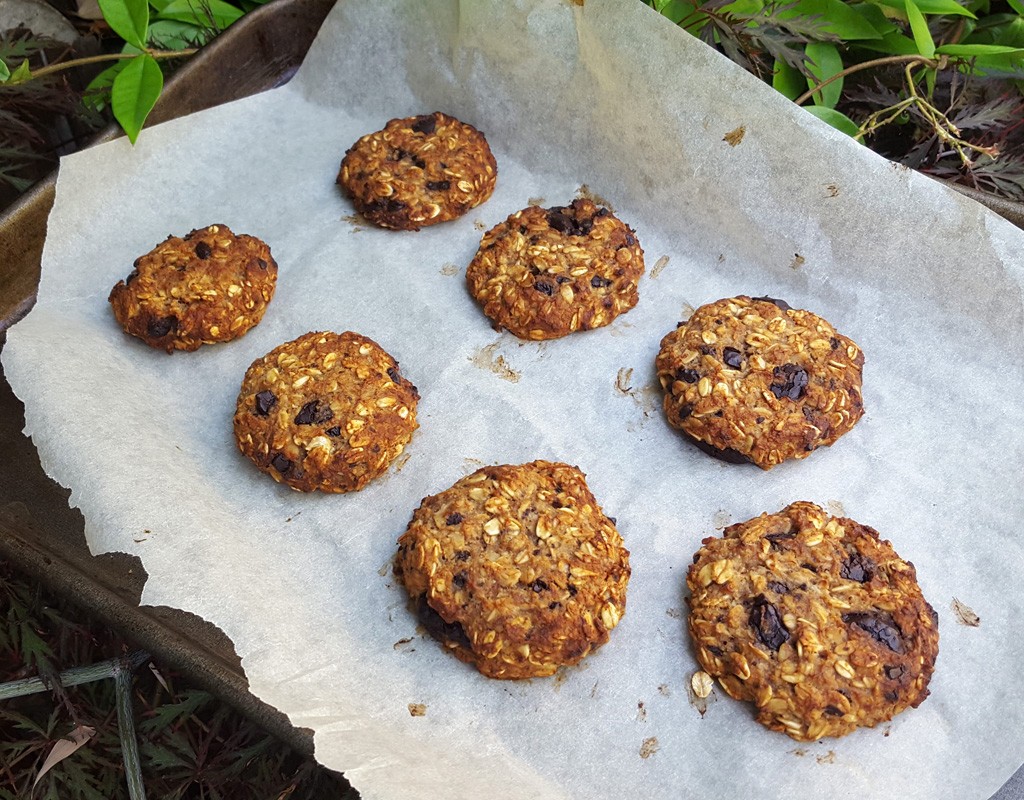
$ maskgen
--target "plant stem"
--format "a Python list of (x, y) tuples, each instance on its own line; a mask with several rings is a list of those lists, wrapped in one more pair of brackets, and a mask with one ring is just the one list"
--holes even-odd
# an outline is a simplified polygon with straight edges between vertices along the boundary
[[(112, 53), (78, 58), (63, 62), (54, 63), (32, 71), (30, 75), (30, 79), (40, 78), (63, 71), (81, 66), (109, 61), (135, 58), (140, 53)], [(163, 59), (190, 56), (198, 52), (198, 48), (187, 48), (175, 51), (146, 49), (144, 53), (149, 55), (155, 59)]]
[[(122, 659), (116, 659), (82, 667), (72, 668), (60, 673), (56, 679), (62, 687), (68, 687), (112, 677), (124, 662), (132, 671), (150, 657), (144, 651), (138, 651)], [(0, 685), (0, 701), (16, 697), (50, 690), (50, 683), (37, 677), (13, 681)]]
[(135, 732), (131, 690), (135, 666), (127, 659), (116, 662), (114, 670), (119, 739), (121, 743), (127, 783), (130, 800), (145, 800), (146, 796), (143, 784), (139, 756), (137, 737)]
[(934, 68), (939, 68), (939, 62), (933, 59), (929, 59), (921, 55), (907, 55), (891, 56), (865, 61), (842, 70), (823, 81), (794, 100), (797, 105), (801, 105), (826, 86), (835, 81), (857, 72), (876, 67), (894, 64), (920, 64)]

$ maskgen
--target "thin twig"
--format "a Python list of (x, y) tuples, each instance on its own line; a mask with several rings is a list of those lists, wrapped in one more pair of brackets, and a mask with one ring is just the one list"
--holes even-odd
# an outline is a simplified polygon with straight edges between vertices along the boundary
[[(48, 65), (36, 70), (32, 70), (26, 80), (36, 79), (70, 69), (91, 64), (134, 58), (140, 53), (112, 53), (85, 57)], [(173, 51), (148, 49), (142, 52), (156, 59), (164, 59), (190, 56), (198, 52), (198, 48), (187, 48), (181, 50)]]
[(145, 792), (142, 778), (137, 739), (135, 731), (132, 701), (132, 687), (134, 667), (126, 658), (116, 666), (114, 671), (119, 738), (120, 738), (130, 800), (145, 800)]
[[(60, 673), (56, 678), (56, 682), (64, 688), (113, 677), (120, 664), (127, 662), (133, 670), (149, 658), (148, 654), (140, 650), (122, 659), (115, 659), (83, 667), (71, 668)], [(41, 678), (35, 677), (8, 682), (0, 685), (0, 701), (12, 698), (51, 690), (51, 682)]]
[(794, 101), (797, 105), (801, 105), (831, 83), (863, 70), (885, 65), (909, 63), (913, 65), (918, 64), (934, 68), (940, 67), (940, 62), (920, 55), (896, 55), (865, 61), (842, 70), (819, 83), (800, 96)]

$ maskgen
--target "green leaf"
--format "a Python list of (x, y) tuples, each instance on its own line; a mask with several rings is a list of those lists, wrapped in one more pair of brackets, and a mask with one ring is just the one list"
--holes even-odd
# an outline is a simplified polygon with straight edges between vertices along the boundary
[(723, 6), (719, 9), (719, 13), (735, 15), (741, 17), (746, 17), (758, 15), (764, 8), (764, 4), (763, 0), (731, 0), (733, 1)]
[(1007, 1), (1011, 8), (1019, 14), (1019, 15), (1024, 16), (1024, 2), (1021, 0), (1007, 0)]
[(782, 60), (775, 59), (772, 84), (775, 89), (792, 101), (804, 93), (806, 86), (806, 78), (799, 70)]
[(172, 0), (164, 8), (159, 15), (159, 19), (176, 20), (197, 25), (203, 27), (213, 27), (219, 29), (224, 29), (243, 16), (243, 12), (238, 8), (222, 0)]
[(778, 14), (779, 19), (788, 19), (796, 17), (819, 17), (824, 31), (835, 35), (847, 41), (880, 38), (881, 34), (867, 18), (840, 0), (798, 0), (799, 1)]
[(29, 64), (28, 59), (24, 59), (14, 71), (10, 75), (6, 82), (12, 85), (23, 83), (30, 79), (32, 76)]
[(899, 30), (898, 26), (888, 18), (879, 6), (869, 2), (851, 4), (849, 8), (867, 21), (880, 36), (884, 36), (889, 33)]
[(11, 73), (9, 69), (4, 61), (0, 60), (0, 83), (5, 82), (11, 77)]
[(658, 12), (676, 24), (680, 22), (695, 10), (694, 4), (688, 0), (667, 0), (667, 2), (659, 3)]
[(149, 0), (149, 5), (159, 14), (172, 0)]
[(140, 55), (130, 60), (121, 72), (114, 79), (111, 95), (111, 105), (115, 117), (128, 136), (130, 141), (134, 144), (147, 117), (158, 99), (163, 86), (163, 75), (157, 62), (150, 55)]
[(114, 31), (125, 41), (139, 48), (144, 50), (149, 22), (149, 8), (147, 0), (98, 0), (100, 8), (106, 21)]
[(935, 53), (935, 45), (924, 16), (914, 0), (906, 0), (906, 11), (915, 42), (918, 48), (919, 53), (927, 58), (932, 58)]
[(149, 41), (152, 46), (162, 49), (176, 51), (204, 45), (215, 34), (209, 28), (175, 20), (158, 19), (149, 28)]
[[(975, 18), (974, 14), (954, 0), (916, 0), (915, 4), (919, 11), (925, 14), (936, 15), (960, 15)], [(870, 0), (876, 4), (899, 10), (906, 15), (907, 0)]]
[(935, 52), (939, 54), (968, 57), (982, 55), (1015, 54), (1024, 53), (1024, 48), (1018, 47), (1011, 47), (1000, 45), (978, 44), (953, 44), (938, 46)]
[(859, 132), (859, 127), (847, 116), (831, 108), (819, 106), (808, 106), (803, 109), (840, 131), (847, 134), (852, 137), (858, 138)]
[[(822, 42), (811, 42), (806, 45), (805, 52), (809, 60), (808, 69), (815, 79), (807, 78), (806, 82), (809, 89), (815, 89), (818, 84), (842, 71), (843, 67), (842, 57), (834, 44)], [(841, 78), (826, 86), (819, 92), (813, 94), (815, 105), (833, 108), (838, 102), (842, 92), (843, 79)]]
[(878, 42), (860, 42), (857, 47), (890, 55), (918, 55), (918, 49), (916, 43), (911, 39), (900, 33), (895, 32), (887, 34)]
[(82, 94), (82, 101), (88, 107), (98, 112), (103, 110), (110, 102), (110, 92), (116, 77), (126, 67), (130, 60), (126, 59), (118, 61), (98, 74), (88, 85)]

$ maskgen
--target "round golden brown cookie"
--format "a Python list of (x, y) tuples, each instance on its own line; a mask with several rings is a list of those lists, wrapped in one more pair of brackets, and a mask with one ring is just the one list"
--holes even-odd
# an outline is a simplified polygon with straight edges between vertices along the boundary
[(656, 362), (657, 375), (665, 391), (664, 410), (671, 425), (684, 431), (707, 452), (729, 461), (751, 461), (766, 470), (790, 458), (803, 458), (819, 446), (830, 445), (854, 426), (864, 413), (861, 391), (864, 357), (858, 346), (812, 312), (794, 309), (779, 299), (739, 296), (700, 306), (689, 319), (663, 338)]
[(277, 266), (267, 245), (255, 237), (234, 233), (225, 225), (211, 225), (191, 232), (184, 237), (170, 236), (153, 250), (137, 259), (129, 276), (114, 286), (109, 296), (115, 317), (126, 332), (159, 349), (194, 351), (204, 344), (230, 341), (241, 336), (260, 321), (274, 293), (277, 277)]
[(802, 741), (845, 735), (860, 726), (871, 727), (924, 700), (938, 650), (937, 616), (921, 594), (913, 564), (903, 561), (877, 532), (850, 519), (831, 517), (813, 503), (796, 502), (776, 514), (767, 514), (726, 528), (721, 538), (709, 537), (695, 556), (687, 577), (690, 610), (689, 629), (700, 664), (734, 698), (754, 702), (759, 723)]
[(498, 329), (505, 328), (521, 339), (539, 340), (559, 338), (573, 332), (602, 327), (638, 304), (638, 283), (644, 272), (643, 252), (633, 230), (607, 210), (586, 199), (576, 199), (570, 206), (545, 209), (535, 206), (521, 210), (487, 232), (466, 273), (468, 289)]
[(383, 130), (362, 136), (345, 154), (337, 180), (362, 215), (371, 222), (385, 228), (412, 230), (457, 218), (486, 201), (494, 190), (497, 174), (497, 165), (483, 134), (472, 126), (439, 112), (389, 121)]
[(415, 385), (400, 375), (397, 362), (374, 341), (356, 333), (311, 332), (280, 346), (253, 362), (244, 377), (234, 416), (234, 433), (240, 450), (273, 479), (300, 491), (348, 492), (358, 490), (385, 471), (409, 442), (416, 428), (416, 405), (419, 398)]
[(605, 642), (625, 611), (626, 589), (630, 573), (628, 554), (612, 519), (604, 515), (577, 467), (537, 460), (529, 464), (486, 467), (462, 479), (442, 493), (424, 499), (400, 540), (393, 571), (408, 591), (426, 628), (460, 659), (473, 664), (487, 677), (513, 679), (552, 675), (560, 666), (575, 664)]

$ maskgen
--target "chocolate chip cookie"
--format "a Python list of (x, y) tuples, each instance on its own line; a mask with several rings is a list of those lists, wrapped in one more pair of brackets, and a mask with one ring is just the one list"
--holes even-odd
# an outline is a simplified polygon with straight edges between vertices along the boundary
[(538, 461), (526, 464), (486, 467), (458, 481), (449, 490), (424, 499), (400, 540), (393, 570), (412, 599), (425, 626), (447, 648), (488, 677), (511, 679), (552, 675), (560, 666), (575, 664), (605, 642), (625, 611), (626, 589), (630, 573), (628, 554), (612, 519), (603, 513), (579, 469), (562, 463)]
[(260, 321), (274, 293), (277, 279), (277, 265), (268, 246), (257, 238), (243, 234), (236, 235), (224, 224), (193, 230), (184, 237), (170, 236), (150, 252), (136, 259), (132, 272), (112, 288), (109, 298), (115, 317), (127, 333), (158, 349), (194, 351), (204, 344), (229, 341), (241, 336)]
[(382, 227), (403, 230), (415, 230), (459, 217), (487, 200), (495, 188), (497, 166), (484, 135), (471, 125), (439, 112), (429, 114), (389, 121), (383, 130), (362, 136), (345, 154), (337, 180), (358, 210), (367, 220)]
[(602, 327), (638, 304), (638, 283), (644, 272), (643, 252), (633, 230), (607, 210), (586, 199), (577, 199), (569, 206), (544, 209), (534, 206), (521, 210), (487, 232), (466, 274), (468, 289), (498, 329), (505, 328), (521, 339), (539, 340), (559, 338), (573, 332)]
[(311, 332), (280, 346), (253, 362), (245, 374), (234, 415), (234, 433), (240, 450), (273, 479), (300, 491), (346, 492), (359, 490), (387, 469), (408, 444), (417, 426), (416, 407), (419, 396), (415, 386), (400, 374), (397, 362), (374, 341), (356, 333)]
[(782, 300), (741, 296), (712, 302), (697, 309), (689, 320), (664, 337), (656, 361), (658, 377), (665, 392), (664, 407), (669, 423), (687, 434), (709, 453), (733, 461), (749, 461), (766, 470), (788, 459), (802, 459), (819, 447), (832, 444), (855, 425), (864, 412), (861, 390), (864, 357), (859, 347), (816, 314), (792, 308)]
[(938, 649), (938, 618), (921, 593), (912, 563), (902, 560), (876, 531), (847, 518), (831, 517), (813, 503), (796, 502), (776, 514), (767, 514), (727, 528), (721, 538), (705, 538), (688, 573), (690, 632), (701, 668), (717, 679), (729, 696), (755, 703), (758, 722), (801, 741), (842, 736), (861, 726), (872, 727), (925, 700)]

